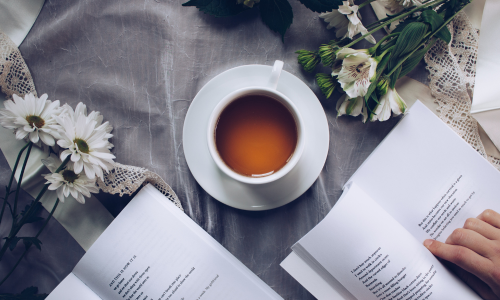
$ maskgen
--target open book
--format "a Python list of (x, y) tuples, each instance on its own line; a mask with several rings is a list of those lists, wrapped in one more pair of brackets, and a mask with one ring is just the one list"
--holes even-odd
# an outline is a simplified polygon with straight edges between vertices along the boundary
[(444, 242), (454, 229), (463, 227), (466, 218), (475, 217), (487, 208), (500, 211), (500, 173), (421, 103), (417, 101), (409, 112), (374, 151), (345, 185), (343, 194), (326, 218), (292, 247), (292, 253), (280, 264), (318, 299), (409, 300), (436, 299), (480, 299), (477, 295), (445, 268), (423, 245), (424, 240), (430, 238)]
[(109, 300), (174, 300), (190, 299), (194, 300), (283, 299), (208, 234), (150, 184), (141, 190), (110, 225), (82, 258), (71, 273), (64, 279), (48, 297), (49, 300), (65, 299), (88, 300), (100, 299)]

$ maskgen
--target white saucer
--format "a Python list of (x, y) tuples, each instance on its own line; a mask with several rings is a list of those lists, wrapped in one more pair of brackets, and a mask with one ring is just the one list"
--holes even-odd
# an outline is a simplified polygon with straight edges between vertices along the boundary
[(294, 200), (304, 193), (314, 182), (318, 177), (325, 163), (329, 146), (329, 130), (327, 120), (323, 109), (318, 99), (305, 83), (293, 75), (283, 70), (279, 82), (277, 90), (287, 96), (298, 108), (303, 118), (306, 136), (305, 149), (299, 162), (287, 175), (271, 183), (260, 185), (245, 184), (234, 180), (223, 173), (214, 162), (209, 152), (206, 134), (210, 114), (220, 100), (233, 91), (248, 86), (266, 85), (272, 70), (272, 66), (258, 65), (246, 65), (227, 70), (214, 78), (199, 91), (190, 106), (185, 119), (183, 131), (183, 146), (187, 163), (194, 177), (203, 189), (216, 199), (223, 203), (236, 208), (246, 210), (268, 210), (284, 205)]

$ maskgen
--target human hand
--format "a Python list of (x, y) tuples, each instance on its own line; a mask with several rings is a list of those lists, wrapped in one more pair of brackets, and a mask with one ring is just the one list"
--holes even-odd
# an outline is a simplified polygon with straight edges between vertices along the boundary
[(448, 238), (445, 244), (431, 239), (424, 240), (424, 245), (436, 256), (454, 264), (453, 268), (458, 276), (463, 280), (483, 298), (488, 300), (493, 299), (500, 299), (500, 214), (492, 210), (487, 209), (476, 218), (470, 218), (466, 220), (463, 228), (456, 229)]

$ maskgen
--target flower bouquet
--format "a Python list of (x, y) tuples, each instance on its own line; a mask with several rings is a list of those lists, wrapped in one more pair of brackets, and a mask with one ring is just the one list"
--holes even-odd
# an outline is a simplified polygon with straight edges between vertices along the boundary
[[(362, 115), (362, 121), (384, 121), (395, 115), (405, 113), (407, 106), (395, 89), (396, 81), (414, 69), (433, 45), (440, 40), (445, 43), (450, 43), (451, 35), (447, 25), (471, 0), (430, 0), (422, 2), (415, 0), (382, 0), (387, 9), (395, 13), (367, 26), (363, 26), (358, 10), (374, 0), (368, 0), (357, 6), (350, 0), (345, 2), (337, 9), (319, 16), (329, 23), (328, 28), (335, 28), (337, 39), (321, 45), (317, 51), (297, 50), (298, 61), (306, 71), (313, 72), (319, 63), (331, 69), (331, 73), (316, 73), (315, 78), (323, 94), (329, 99), (337, 87), (342, 94), (337, 103), (338, 116), (345, 114), (355, 116)], [(356, 49), (350, 48), (364, 39), (375, 45), (367, 49)], [(373, 37), (373, 33), (384, 28), (390, 33), (377, 42)]]
[[(103, 123), (103, 116), (98, 112), (93, 111), (89, 115), (85, 105), (81, 103), (77, 105), (75, 110), (67, 104), (60, 106), (60, 100), (50, 101), (46, 93), (39, 98), (30, 93), (23, 98), (13, 94), (13, 100), (4, 101), (5, 109), (0, 110), (0, 124), (6, 128), (13, 131), (17, 139), (27, 140), (26, 145), (20, 150), (13, 168), (0, 211), (0, 224), (7, 210), (13, 219), (9, 231), (0, 249), (0, 262), (7, 250), (14, 250), (21, 240), (25, 247), (25, 251), (4, 278), (0, 278), (1, 286), (15, 269), (32, 246), (41, 249), (41, 242), (38, 238), (57, 208), (58, 204), (69, 198), (83, 204), (90, 194), (99, 192), (96, 182), (97, 178), (103, 179), (104, 172), (108, 172), (112, 167), (114, 156), (110, 151), (114, 146), (108, 141), (112, 136), (112, 128), (107, 121)], [(19, 194), (25, 170), (33, 145), (43, 147), (51, 156), (41, 161), (52, 172), (43, 176), (47, 180), (45, 185), (34, 200), (22, 210), (18, 206)], [(57, 199), (47, 218), (43, 219), (37, 215), (42, 206), (40, 200), (47, 190), (56, 190)], [(21, 237), (17, 235), (25, 224), (44, 221), (36, 236), (30, 237)], [(17, 187), (13, 190), (13, 181), (23, 153), (25, 154), (17, 180)]]

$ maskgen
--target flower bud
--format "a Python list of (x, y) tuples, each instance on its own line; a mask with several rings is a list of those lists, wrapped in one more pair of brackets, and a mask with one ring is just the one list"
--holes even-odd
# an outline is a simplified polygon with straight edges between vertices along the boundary
[(389, 80), (388, 80), (385, 78), (381, 78), (377, 83), (377, 88), (376, 86), (377, 94), (381, 96), (387, 94), (389, 86)]
[(307, 72), (312, 72), (320, 61), (320, 58), (317, 53), (305, 50), (299, 50), (295, 52), (298, 54), (298, 61), (303, 67)]
[(340, 49), (338, 46), (334, 45), (326, 44), (324, 44), (319, 47), (319, 51), (318, 52), (320, 56), (322, 64), (325, 66), (332, 66), (336, 58), (336, 51)]
[(337, 82), (331, 75), (322, 73), (318, 73), (315, 77), (319, 87), (322, 92), (326, 97), (327, 99), (330, 97), (334, 90), (337, 84)]

